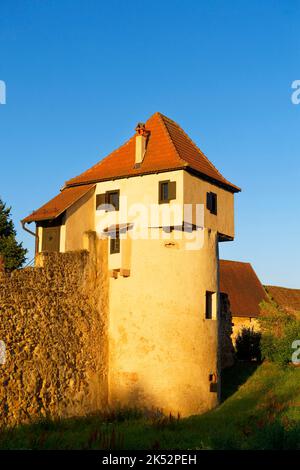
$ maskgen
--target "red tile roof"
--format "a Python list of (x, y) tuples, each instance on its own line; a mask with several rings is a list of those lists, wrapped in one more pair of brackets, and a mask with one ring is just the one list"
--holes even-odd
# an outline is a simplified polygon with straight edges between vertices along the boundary
[(28, 216), (21, 222), (29, 223), (35, 221), (39, 221), (53, 219), (60, 215), (68, 208), (91, 190), (96, 185), (92, 184), (88, 184), (90, 185), (79, 186), (67, 188), (63, 189), (62, 192), (48, 202), (39, 209)]
[(144, 160), (139, 168), (134, 168), (135, 160), (135, 136), (132, 136), (127, 142), (91, 168), (80, 175), (70, 180), (66, 183), (69, 186), (94, 182), (116, 178), (132, 176), (179, 169), (185, 169), (194, 171), (200, 176), (224, 187), (233, 192), (238, 192), (240, 189), (225, 179), (203, 153), (192, 141), (179, 125), (170, 119), (160, 113), (154, 113), (145, 124), (145, 128), (150, 131)]
[(282, 287), (274, 286), (265, 286), (266, 289), (269, 295), (278, 305), (282, 307), (286, 310), (290, 312), (300, 312), (300, 289), (294, 289)]
[(226, 260), (220, 260), (220, 292), (228, 294), (232, 316), (241, 317), (257, 317), (260, 313), (259, 305), (262, 300), (266, 300), (267, 298), (265, 291), (250, 263), (239, 262)]
[(223, 187), (232, 192), (237, 192), (241, 190), (224, 178), (221, 174), (187, 135), (178, 124), (160, 113), (154, 113), (145, 124), (145, 128), (149, 131), (149, 135), (144, 159), (139, 168), (135, 168), (135, 134), (127, 142), (91, 168), (80, 175), (68, 181), (65, 188), (60, 194), (29, 216), (24, 219), (25, 222), (37, 221), (56, 217), (92, 187), (87, 185), (94, 184), (99, 181), (154, 173), (172, 170), (185, 169), (193, 172), (200, 177)]

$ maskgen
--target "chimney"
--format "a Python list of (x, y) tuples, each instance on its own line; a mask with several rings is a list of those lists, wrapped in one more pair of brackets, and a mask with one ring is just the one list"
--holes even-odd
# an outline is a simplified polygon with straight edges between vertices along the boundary
[(136, 128), (135, 155), (135, 168), (136, 168), (140, 167), (145, 155), (147, 143), (147, 140), (150, 133), (145, 127), (145, 123), (138, 123)]

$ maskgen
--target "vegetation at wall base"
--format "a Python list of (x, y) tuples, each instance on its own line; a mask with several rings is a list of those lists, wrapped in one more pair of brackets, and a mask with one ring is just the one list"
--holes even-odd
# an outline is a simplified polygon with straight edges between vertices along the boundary
[(236, 337), (235, 350), (236, 348), (236, 356), (238, 360), (254, 361), (261, 362), (261, 350), (260, 346), (261, 338), (261, 333), (252, 329), (254, 328), (243, 327)]
[[(234, 367), (225, 371), (223, 378), (225, 401), (217, 408), (205, 414), (184, 419), (179, 416), (163, 416), (159, 414), (147, 414), (138, 410), (121, 409), (107, 414), (100, 413), (81, 418), (74, 418), (54, 421), (43, 419), (36, 423), (20, 426), (10, 430), (2, 430), (0, 434), (0, 449), (105, 449), (109, 450), (126, 449), (132, 450), (173, 449), (300, 449), (300, 369), (291, 365), (284, 367), (268, 362), (258, 365), (239, 361)], [(237, 388), (234, 393), (233, 386)]]

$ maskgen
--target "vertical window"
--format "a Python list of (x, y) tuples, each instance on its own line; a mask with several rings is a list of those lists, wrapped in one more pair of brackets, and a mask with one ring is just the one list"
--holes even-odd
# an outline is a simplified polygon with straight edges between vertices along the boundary
[(172, 182), (168, 180), (169, 181), (163, 181), (159, 182), (159, 202), (160, 204), (165, 203), (169, 203), (170, 201), (171, 200), (176, 199), (176, 182)]
[(206, 291), (206, 299), (205, 314), (205, 318), (208, 319), (212, 319), (213, 311), (213, 292)]
[(103, 207), (106, 203), (106, 194), (104, 193), (102, 194), (97, 194), (96, 197), (96, 210), (99, 210), (102, 205)]
[(119, 191), (109, 191), (107, 194), (107, 203), (111, 205), (116, 209), (114, 210), (119, 210)]
[(169, 201), (169, 186), (167, 182), (163, 182), (161, 185), (161, 200), (164, 201)]
[(119, 233), (116, 233), (114, 238), (111, 237), (110, 240), (110, 254), (113, 254), (120, 253), (120, 240)]
[(217, 194), (212, 192), (208, 192), (207, 195), (207, 208), (212, 214), (217, 215)]

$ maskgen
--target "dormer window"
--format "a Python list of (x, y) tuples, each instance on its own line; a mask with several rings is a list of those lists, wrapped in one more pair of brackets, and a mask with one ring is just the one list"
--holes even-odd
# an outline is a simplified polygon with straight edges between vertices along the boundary
[(168, 180), (166, 181), (160, 181), (159, 184), (159, 204), (168, 203), (170, 202), (170, 200), (176, 199), (176, 182), (172, 182)]
[(212, 214), (217, 215), (217, 194), (216, 194), (212, 192), (208, 192), (207, 195), (207, 208)]

